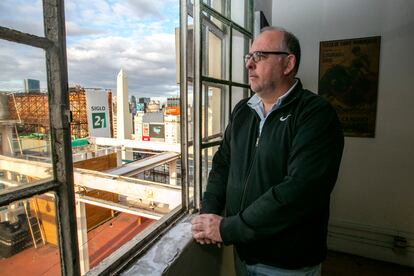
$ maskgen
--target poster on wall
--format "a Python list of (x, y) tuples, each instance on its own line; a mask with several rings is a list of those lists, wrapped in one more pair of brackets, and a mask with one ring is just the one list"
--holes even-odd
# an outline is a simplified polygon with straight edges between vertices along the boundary
[(345, 136), (356, 137), (375, 137), (375, 130), (377, 103), (379, 64), (380, 46), (381, 36), (320, 42), (319, 73), (318, 94), (326, 98), (333, 106), (336, 110), (343, 127)]

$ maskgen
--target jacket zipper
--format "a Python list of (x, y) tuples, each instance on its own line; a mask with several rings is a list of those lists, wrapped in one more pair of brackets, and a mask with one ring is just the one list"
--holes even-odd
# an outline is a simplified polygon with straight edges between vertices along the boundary
[(245, 201), (245, 196), (247, 188), (248, 180), (250, 176), (251, 172), (251, 169), (256, 159), (257, 151), (258, 146), (259, 144), (261, 133), (260, 133), (256, 140), (253, 156), (253, 159), (249, 166), (248, 173), (248, 174), (245, 181), (240, 204), (240, 211), (242, 210), (244, 201)]
[[(257, 148), (258, 148), (260, 140), (261, 135), (266, 124), (266, 122), (264, 126), (263, 124), (262, 130), (256, 140), (254, 152), (253, 157), (253, 159), (249, 166), (248, 173), (248, 174), (245, 181), (240, 204), (240, 212), (242, 209), (244, 204), (245, 198), (245, 196), (247, 189), (248, 180), (250, 176), (252, 167), (256, 159)], [(285, 107), (294, 101), (298, 97), (294, 96), (289, 102), (287, 102), (277, 109), (279, 110)], [(275, 112), (274, 111), (271, 115), (275, 116)], [(258, 117), (258, 116), (256, 113), (255, 115)]]
[[(254, 152), (253, 157), (253, 159), (249, 166), (248, 173), (248, 174), (245, 181), (240, 204), (240, 212), (242, 209), (244, 204), (245, 198), (246, 193), (247, 189), (248, 180), (250, 176), (252, 167), (257, 157), (256, 158), (257, 153), (257, 149), (259, 145), (261, 135), (265, 126), (266, 125), (263, 125), (262, 130), (256, 140)], [(296, 97), (295, 97), (281, 107), (280, 106), (279, 110), (284, 107), (288, 105), (296, 99)], [(275, 112), (274, 112), (269, 116), (274, 116)], [(258, 116), (256, 113), (255, 115), (258, 117)]]

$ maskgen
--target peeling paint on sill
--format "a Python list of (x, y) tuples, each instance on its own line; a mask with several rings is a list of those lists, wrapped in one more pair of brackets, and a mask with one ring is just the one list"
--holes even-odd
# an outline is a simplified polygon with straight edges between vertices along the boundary
[(147, 253), (128, 269), (120, 274), (124, 276), (141, 275), (162, 275), (175, 261), (183, 251), (186, 246), (191, 243), (192, 239), (191, 230), (191, 225), (190, 221), (191, 217), (188, 217), (175, 226), (169, 231), (157, 242), (154, 245)]

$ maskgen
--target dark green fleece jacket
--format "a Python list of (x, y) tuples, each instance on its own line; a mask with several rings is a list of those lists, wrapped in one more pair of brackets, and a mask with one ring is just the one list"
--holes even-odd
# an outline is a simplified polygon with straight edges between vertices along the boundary
[(220, 225), (220, 232), (225, 245), (234, 244), (242, 260), (249, 264), (261, 263), (282, 268), (295, 269), (321, 263), (326, 256), (327, 247), (326, 242), (329, 213), (330, 195), (336, 181), (344, 144), (344, 138), (336, 112), (327, 101), (312, 92), (303, 89), (300, 81), (287, 97), (279, 108), (268, 115), (259, 138), (259, 125), (260, 119), (257, 113), (247, 105), (248, 98), (239, 102), (233, 111), (222, 142), (214, 158), (202, 204), (202, 213), (226, 214)]

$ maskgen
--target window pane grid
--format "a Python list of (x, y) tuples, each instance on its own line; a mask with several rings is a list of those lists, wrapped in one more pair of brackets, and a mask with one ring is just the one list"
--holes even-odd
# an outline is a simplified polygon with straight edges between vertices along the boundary
[(7, 192), (0, 193), (0, 205), (6, 205), (19, 200), (39, 194), (53, 191), (61, 184), (55, 181), (47, 181), (49, 182), (31, 184), (20, 188), (16, 188), (12, 190), (8, 190)]
[(0, 27), (0, 38), (21, 44), (24, 44), (46, 50), (47, 77), (49, 108), (51, 148), (53, 180), (36, 184), (30, 184), (24, 187), (9, 190), (0, 195), (0, 204), (8, 204), (38, 194), (56, 191), (56, 213), (61, 266), (61, 274), (66, 275), (79, 275), (79, 261), (77, 249), (76, 232), (74, 221), (74, 214), (69, 211), (74, 209), (73, 194), (73, 180), (72, 171), (68, 168), (72, 167), (70, 145), (70, 138), (68, 128), (64, 127), (68, 122), (67, 82), (65, 43), (63, 2), (56, 0), (43, 0), (43, 17), (46, 37), (40, 37), (35, 35), (27, 34), (8, 28)]
[[(246, 96), (250, 95), (246, 71), (239, 73), (233, 71), (233, 65), (235, 70), (244, 65), (243, 57), (248, 50), (250, 42), (253, 37), (251, 32), (253, 23), (253, 1), (247, 0), (238, 2), (232, 1), (204, 1), (200, 0), (195, 2), (195, 7), (200, 6), (200, 8), (195, 10), (195, 16), (199, 16), (200, 20), (196, 21), (205, 28), (205, 26), (214, 23), (218, 26), (227, 26), (221, 35), (222, 42), (221, 47), (226, 44), (226, 40), (229, 45), (224, 46), (225, 49), (220, 56), (223, 74), (219, 75), (205, 74), (205, 69), (211, 61), (205, 52), (210, 50), (206, 47), (200, 47), (200, 44), (205, 44), (207, 39), (205, 32), (201, 32), (202, 39), (195, 41), (195, 48), (201, 52), (196, 58), (195, 63), (201, 74), (195, 77), (195, 94), (201, 94), (205, 93), (203, 87), (206, 85), (213, 87), (220, 87), (226, 86), (222, 94), (221, 104), (223, 108), (219, 114), (221, 123), (223, 130), (229, 119), (231, 110), (238, 101), (241, 95)], [(208, 172), (208, 160), (206, 151), (216, 147), (220, 144), (222, 137), (215, 139), (201, 135), (202, 130), (206, 131), (206, 127), (202, 128), (206, 123), (208, 124), (205, 114), (202, 120), (194, 122), (199, 122), (199, 126), (195, 125), (194, 129), (200, 129), (200, 136), (195, 136), (195, 161), (194, 159), (195, 183), (196, 187), (200, 192), (194, 194), (201, 197), (203, 188), (206, 184)], [(240, 8), (241, 4), (245, 9), (240, 16), (237, 11), (232, 11), (232, 4)], [(207, 103), (202, 101), (194, 101), (195, 110), (201, 110), (201, 106)], [(195, 204), (196, 209), (201, 206)], [(239, 42), (243, 42), (241, 48)], [(240, 47), (235, 50), (235, 46)], [(197, 62), (197, 58), (202, 60)], [(241, 89), (244, 93), (239, 93)], [(196, 198), (196, 203), (200, 200)], [(221, 25), (217, 25), (221, 21)], [(240, 58), (240, 62), (236, 61)], [(198, 116), (196, 112), (194, 116)], [(218, 6), (215, 4), (222, 4)]]
[[(246, 28), (231, 20), (228, 16), (224, 16), (224, 15), (208, 5), (204, 3), (202, 3), (201, 11), (202, 9), (202, 11), (212, 15), (222, 22), (228, 25), (242, 33), (248, 36), (252, 37), (252, 34), (250, 30), (248, 30), (252, 28)], [(246, 22), (247, 25), (250, 26), (252, 21), (251, 16), (249, 16)], [(249, 1), (250, 8), (252, 4), (250, 2), (252, 1)], [(250, 12), (247, 13), (250, 15)]]

